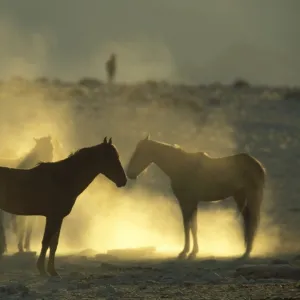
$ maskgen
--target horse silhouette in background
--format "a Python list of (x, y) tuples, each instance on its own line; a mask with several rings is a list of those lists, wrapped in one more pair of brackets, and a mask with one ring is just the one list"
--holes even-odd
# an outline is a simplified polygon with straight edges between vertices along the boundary
[[(0, 166), (2, 166), (20, 169), (27, 169), (31, 168), (35, 166), (40, 162), (51, 162), (53, 159), (53, 146), (51, 136), (47, 136), (39, 138), (34, 138), (35, 142), (34, 147), (25, 155), (20, 158), (16, 159), (8, 159), (0, 158)], [(17, 237), (18, 243), (18, 251), (21, 252), (27, 251), (31, 251), (30, 243), (32, 231), (35, 219), (35, 217), (19, 216), (11, 214), (8, 214), (13, 230)], [(3, 217), (3, 215), (0, 216)]]
[[(179, 253), (178, 258), (183, 259), (187, 257), (191, 259), (195, 258), (199, 250), (197, 235), (197, 210), (198, 202), (203, 201), (218, 201), (232, 196), (236, 203), (239, 211), (243, 217), (244, 239), (246, 249), (242, 257), (243, 258), (249, 257), (251, 252), (259, 223), (261, 205), (263, 198), (263, 192), (265, 184), (265, 170), (261, 163), (251, 156), (245, 153), (219, 158), (212, 158), (203, 152), (190, 153), (183, 150), (178, 146), (173, 146), (168, 144), (150, 140), (148, 135), (146, 139), (142, 140), (138, 143), (127, 168), (127, 175), (129, 179), (135, 179), (152, 163), (156, 164), (170, 179), (172, 190), (178, 201), (182, 214), (185, 240), (183, 250)], [(194, 244), (191, 252), (188, 257), (190, 250), (190, 230), (192, 235)]]
[(103, 174), (110, 180), (115, 183), (117, 187), (122, 187), (126, 185), (127, 179), (123, 168), (120, 161), (118, 152), (111, 140), (104, 139), (103, 143), (91, 147), (83, 148), (72, 154), (66, 159), (55, 162), (41, 163), (37, 166), (31, 169), (25, 170), (0, 167), (0, 209), (12, 214), (23, 215), (34, 215), (46, 217), (46, 223), (43, 237), (41, 251), (37, 263), (37, 267), (41, 275), (46, 275), (45, 263), (45, 259), (48, 248), (50, 248), (49, 258), (47, 268), (48, 273), (52, 276), (57, 276), (58, 274), (55, 269), (55, 255), (57, 248), (61, 229), (64, 218), (69, 215), (75, 203), (78, 196), (85, 190), (98, 174)]
[(105, 64), (105, 68), (107, 75), (107, 80), (109, 84), (113, 82), (114, 82), (116, 74), (116, 67), (117, 69), (116, 62), (116, 56), (113, 52), (110, 57)]

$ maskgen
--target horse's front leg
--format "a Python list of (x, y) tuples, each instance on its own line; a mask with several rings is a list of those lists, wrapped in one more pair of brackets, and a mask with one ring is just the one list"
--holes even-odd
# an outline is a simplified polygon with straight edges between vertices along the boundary
[(55, 268), (55, 255), (57, 248), (59, 240), (60, 232), (61, 231), (62, 219), (60, 222), (60, 227), (51, 240), (50, 245), (50, 250), (48, 264), (47, 269), (48, 273), (52, 276), (59, 276)]
[[(54, 268), (54, 258), (56, 249), (55, 247), (55, 243), (57, 247), (58, 239), (59, 238), (55, 236), (60, 230), (62, 223), (63, 218), (56, 216), (50, 216), (46, 217), (46, 222), (42, 243), (42, 248), (39, 257), (37, 261), (37, 267), (41, 275), (46, 275), (45, 264), (45, 260), (46, 254), (51, 242), (53, 238), (54, 240), (54, 244), (52, 244), (52, 251), (50, 250), (51, 251), (49, 260), (48, 265), (48, 271), (51, 271), (52, 275), (57, 275)], [(49, 266), (50, 263), (50, 268)]]
[(188, 253), (190, 250), (190, 221), (184, 216), (183, 215), (184, 236), (184, 245), (183, 250), (179, 253), (178, 258), (179, 259), (184, 259), (186, 258)]
[(179, 253), (178, 258), (178, 259), (182, 259), (186, 258), (190, 250), (190, 235), (191, 223), (194, 209), (186, 202), (180, 204), (183, 220), (184, 234), (184, 245), (183, 250)]
[(195, 208), (195, 210), (192, 215), (191, 226), (191, 232), (193, 240), (193, 248), (191, 253), (190, 253), (188, 258), (191, 259), (197, 258), (196, 257), (199, 251), (198, 241), (197, 234), (198, 229), (197, 222), (197, 208)]

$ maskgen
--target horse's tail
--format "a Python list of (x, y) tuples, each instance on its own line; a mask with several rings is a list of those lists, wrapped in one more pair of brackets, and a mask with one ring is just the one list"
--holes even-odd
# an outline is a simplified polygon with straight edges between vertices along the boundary
[(0, 259), (7, 250), (6, 238), (5, 234), (4, 223), (3, 216), (3, 212), (4, 211), (0, 210)]
[(247, 196), (246, 197), (246, 204), (242, 213), (244, 221), (244, 236), (246, 249), (245, 254), (245, 256), (249, 256), (252, 250), (254, 241), (256, 235), (260, 220), (260, 213), (261, 205), (263, 198), (263, 191), (261, 188), (260, 190), (252, 191), (248, 192)]
[(260, 220), (260, 216), (261, 206), (263, 199), (263, 195), (265, 183), (265, 179), (266, 173), (265, 169), (262, 164), (251, 156), (247, 155), (247, 159), (245, 156), (247, 163), (245, 167), (245, 182), (248, 184), (245, 184), (242, 203), (242, 209), (240, 209), (244, 220), (244, 237), (246, 249), (245, 256), (249, 256), (252, 250), (253, 244), (259, 224)]

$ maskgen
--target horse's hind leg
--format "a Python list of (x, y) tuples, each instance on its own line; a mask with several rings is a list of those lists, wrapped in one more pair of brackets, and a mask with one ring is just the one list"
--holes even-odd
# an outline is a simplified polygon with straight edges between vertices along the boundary
[(0, 258), (7, 250), (6, 239), (4, 226), (3, 223), (3, 212), (4, 211), (0, 210)]
[(24, 225), (22, 221), (23, 221), (21, 216), (16, 216), (18, 215), (11, 214), (11, 221), (13, 230), (16, 236), (17, 241), (17, 245), (19, 253), (20, 253), (24, 252), (23, 243), (24, 233), (23, 229)]
[(17, 222), (17, 228), (18, 248), (20, 253), (24, 252), (24, 246), (23, 248), (24, 242), (24, 238), (26, 225), (26, 221), (25, 217), (21, 216), (17, 216), (17, 218), (19, 222)]
[(245, 246), (247, 245), (248, 235), (249, 235), (248, 230), (248, 222), (249, 224), (248, 212), (246, 208), (246, 203), (247, 199), (246, 198), (246, 194), (244, 190), (238, 190), (234, 195), (234, 199), (236, 203), (239, 212), (242, 216), (243, 218), (243, 222), (244, 240)]
[(35, 216), (33, 216), (29, 218), (27, 216), (27, 226), (25, 234), (25, 240), (24, 247), (26, 251), (31, 251), (31, 249), (30, 245), (32, 232), (33, 228), (33, 224), (35, 220)]
[[(50, 217), (46, 217), (46, 222), (42, 243), (42, 248), (39, 257), (37, 261), (37, 267), (41, 275), (46, 275), (45, 264), (45, 257), (48, 249), (50, 245), (51, 240), (58, 231), (60, 230), (63, 218), (52, 216)], [(54, 254), (52, 260), (54, 261)]]

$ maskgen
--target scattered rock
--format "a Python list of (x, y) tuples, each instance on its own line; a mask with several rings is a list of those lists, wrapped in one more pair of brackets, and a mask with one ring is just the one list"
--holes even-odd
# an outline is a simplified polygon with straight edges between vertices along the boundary
[(107, 253), (109, 255), (115, 256), (121, 258), (121, 257), (124, 258), (130, 259), (130, 258), (134, 259), (148, 255), (149, 255), (153, 254), (156, 250), (156, 248), (154, 247), (142, 247), (138, 248), (134, 248), (120, 249), (116, 249), (108, 250)]
[(93, 257), (97, 260), (108, 261), (113, 261), (118, 260), (118, 257), (111, 255), (109, 255), (105, 253), (100, 253), (98, 254), (97, 254)]
[(97, 253), (97, 251), (93, 249), (88, 248), (88, 249), (83, 250), (78, 253), (79, 256), (84, 256), (91, 257), (96, 255)]
[(116, 270), (120, 269), (120, 267), (116, 265), (109, 263), (103, 262), (100, 267), (102, 268), (100, 269), (107, 270)]
[(244, 284), (248, 283), (248, 281), (244, 276), (240, 275), (235, 279), (236, 282), (240, 284)]
[(222, 279), (220, 275), (215, 272), (211, 271), (205, 274), (205, 275), (201, 277), (201, 281), (202, 280), (209, 283), (217, 283), (221, 281)]
[(250, 86), (250, 85), (246, 80), (242, 79), (238, 79), (234, 81), (232, 85), (234, 88), (238, 89), (245, 88), (249, 88)]
[(123, 296), (124, 293), (122, 291), (118, 290), (113, 286), (111, 285), (106, 285), (108, 286), (100, 287), (96, 293), (96, 297), (103, 297), (105, 298), (111, 296), (117, 297), (113, 299), (118, 299)]
[(87, 281), (82, 281), (77, 283), (77, 288), (80, 289), (89, 289), (91, 287), (91, 283)]
[(274, 259), (272, 260), (271, 260), (270, 264), (277, 265), (281, 265), (288, 264), (290, 263), (286, 260), (280, 259)]
[(69, 276), (73, 278), (83, 278), (86, 276), (81, 272), (74, 271), (70, 273)]
[(210, 106), (215, 106), (217, 107), (221, 105), (221, 99), (217, 97), (212, 97), (208, 99), (207, 104)]
[(51, 276), (48, 278), (48, 282), (51, 283), (60, 283), (62, 279), (60, 276)]
[(293, 259), (294, 260), (300, 260), (300, 255), (296, 255)]
[(1, 295), (1, 294), (8, 295), (19, 294), (23, 297), (29, 294), (29, 288), (22, 284), (18, 283), (11, 283), (5, 286), (0, 286), (0, 297)]
[(68, 283), (67, 290), (70, 291), (78, 289), (77, 288), (77, 287), (76, 283), (70, 283), (69, 285)]
[(300, 278), (300, 268), (295, 267), (288, 265), (259, 265), (255, 266), (246, 266), (236, 269), (236, 276), (240, 276), (241, 275), (247, 278), (257, 279), (262, 278), (273, 278), (292, 279), (299, 280)]
[(296, 88), (294, 89), (289, 90), (285, 93), (284, 98), (286, 100), (300, 101), (300, 89), (298, 88)]
[(183, 284), (184, 286), (188, 287), (192, 286), (196, 284), (196, 282), (190, 281), (184, 281)]
[(103, 84), (100, 80), (93, 78), (89, 78), (85, 77), (87, 78), (83, 78), (79, 80), (78, 84), (86, 87), (92, 89), (98, 88)]

